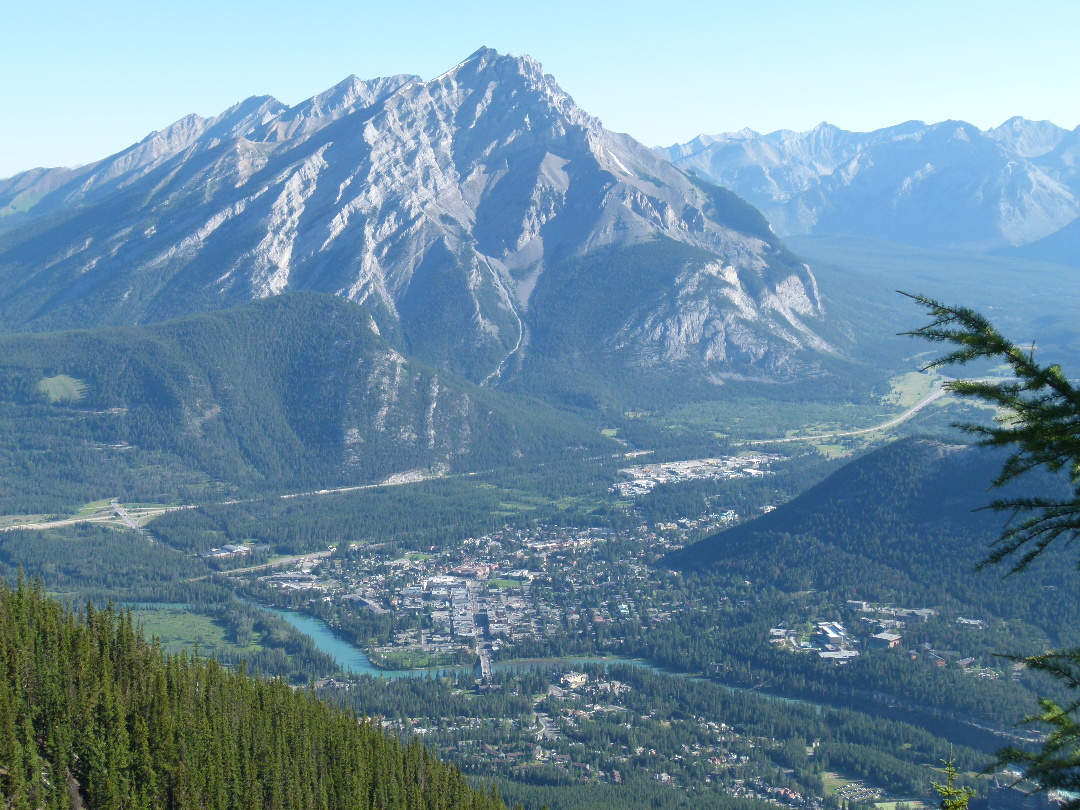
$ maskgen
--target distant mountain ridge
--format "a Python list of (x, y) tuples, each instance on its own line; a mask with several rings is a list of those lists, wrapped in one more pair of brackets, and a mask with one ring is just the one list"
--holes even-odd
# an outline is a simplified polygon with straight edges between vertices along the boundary
[(676, 165), (735, 191), (764, 212), (779, 234), (856, 235), (932, 248), (990, 250), (1027, 245), (1055, 233), (1080, 217), (1080, 128), (1070, 131), (1046, 121), (1031, 121), (1017, 117), (985, 132), (963, 121), (946, 121), (934, 124), (912, 121), (867, 133), (850, 132), (825, 123), (807, 132), (782, 130), (763, 135), (748, 129), (714, 136), (702, 135), (690, 142), (656, 150)]
[[(367, 307), (380, 334), (399, 350), (484, 384), (512, 378), (533, 360), (533, 336), (555, 330), (549, 314), (560, 310), (556, 292), (572, 297), (593, 282), (580, 277), (578, 262), (607, 250), (608, 287), (619, 291), (621, 319), (569, 353), (604, 354), (603, 362), (630, 375), (644, 369), (720, 380), (726, 373), (794, 377), (814, 370), (816, 356), (833, 348), (819, 332), (825, 318), (811, 270), (787, 250), (756, 211), (735, 195), (685, 175), (629, 136), (610, 132), (573, 102), (535, 60), (482, 49), (433, 81), (403, 75), (364, 82), (353, 77), (291, 109), (268, 97), (249, 98), (214, 118), (188, 117), (118, 154), (81, 169), (35, 170), (0, 182), (0, 330), (15, 331), (145, 323), (302, 289), (334, 293)], [(619, 251), (657, 243), (669, 247), (660, 284), (641, 296), (638, 283), (618, 283), (623, 264)]]

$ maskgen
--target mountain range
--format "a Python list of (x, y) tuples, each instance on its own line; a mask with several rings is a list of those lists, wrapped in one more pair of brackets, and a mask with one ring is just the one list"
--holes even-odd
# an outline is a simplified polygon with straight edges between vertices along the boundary
[[(656, 151), (680, 167), (731, 189), (762, 210), (781, 236), (801, 234), (862, 236), (923, 247), (987, 251), (1007, 250), (1032, 258), (1048, 260), (1065, 255), (1075, 258), (1079, 244), (1076, 227), (1063, 231), (1080, 217), (1080, 128), (1071, 131), (1047, 122), (1015, 118), (985, 131), (961, 120), (930, 124), (914, 121), (866, 133), (852, 132), (824, 123), (807, 132), (780, 130), (765, 135), (749, 130), (700, 137)], [(1059, 234), (1072, 246), (1067, 250), (1038, 244)]]
[(251, 97), (211, 119), (190, 115), (110, 158), (76, 169), (33, 170), (0, 182), (0, 329), (11, 332), (141, 324), (227, 307), (297, 289), (332, 293), (366, 307), (374, 329), (397, 351), (488, 385), (547, 374), (553, 360), (579, 362), (580, 377), (682, 376), (718, 381), (729, 375), (795, 378), (814, 371), (833, 347), (823, 333), (826, 317), (812, 271), (783, 245), (760, 214), (733, 193), (684, 173), (627, 135), (613, 133), (580, 108), (534, 60), (482, 49), (431, 82), (405, 75), (363, 81), (354, 77), (292, 108), (269, 97)]

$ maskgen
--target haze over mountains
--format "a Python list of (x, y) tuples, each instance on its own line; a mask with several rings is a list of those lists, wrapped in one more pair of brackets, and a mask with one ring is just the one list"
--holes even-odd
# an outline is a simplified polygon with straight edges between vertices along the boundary
[[(287, 487), (368, 482), (414, 468), (471, 469), (500, 457), (540, 459), (553, 448), (599, 449), (595, 426), (561, 421), (536, 403), (482, 397), (476, 383), (591, 413), (619, 413), (715, 397), (726, 380), (823, 382), (827, 399), (846, 385), (868, 390), (894, 372), (858, 342), (903, 329), (871, 313), (896, 306), (859, 295), (857, 287), (895, 289), (893, 277), (846, 277), (822, 261), (831, 289), (821, 292), (811, 268), (787, 248), (761, 213), (734, 193), (699, 177), (706, 172), (762, 206), (785, 233), (862, 228), (880, 238), (936, 240), (931, 224), (986, 248), (1075, 231), (1077, 133), (1020, 118), (986, 134), (960, 123), (901, 126), (861, 136), (824, 125), (810, 133), (736, 133), (666, 150), (677, 166), (626, 135), (612, 133), (574, 103), (537, 61), (482, 49), (431, 82), (407, 74), (365, 81), (352, 77), (291, 109), (270, 97), (251, 97), (211, 119), (192, 115), (113, 156), (78, 169), (38, 169), (0, 182), (0, 333), (96, 330), (42, 339), (4, 340), (0, 403), (41, 434), (62, 435), (67, 468), (88, 481), (102, 448), (136, 446), (139, 462), (108, 464), (110, 486), (135, 486), (130, 471), (161, 462), (187, 471), (170, 487)], [(44, 405), (37, 383), (62, 376), (87, 385), (85, 399)], [(2, 449), (13, 465), (30, 467), (35, 438)], [(110, 329), (176, 320), (169, 328), (129, 332)], [(27, 475), (28, 488), (8, 495), (34, 498), (41, 474)], [(298, 291), (329, 293), (345, 301), (283, 295)], [(895, 205), (880, 203), (895, 185)], [(213, 310), (220, 319), (190, 319)]]
[(586, 376), (599, 366), (616, 375), (680, 369), (702, 379), (737, 374), (791, 377), (811, 370), (830, 345), (819, 333), (824, 317), (814, 277), (781, 243), (758, 212), (731, 193), (689, 177), (628, 136), (611, 132), (578, 107), (534, 59), (481, 50), (429, 83), (409, 75), (362, 81), (354, 77), (291, 109), (268, 97), (251, 98), (208, 120), (192, 115), (112, 157), (80, 169), (34, 170), (0, 183), (0, 325), (9, 331), (146, 323), (303, 289), (331, 292), (366, 306), (379, 333), (400, 351), (488, 384), (529, 373), (533, 358), (577, 357)]
[(1048, 122), (1014, 118), (986, 132), (960, 120), (929, 124), (913, 121), (867, 133), (849, 132), (825, 123), (808, 132), (781, 130), (764, 135), (750, 130), (698, 138), (657, 151), (678, 166), (734, 190), (763, 211), (780, 235), (808, 234), (865, 236), (923, 247), (974, 250), (1014, 249), (1032, 244), (1028, 257), (1051, 259), (1051, 253), (1034, 246), (1074, 222), (1080, 214), (1080, 129), (1069, 131)]

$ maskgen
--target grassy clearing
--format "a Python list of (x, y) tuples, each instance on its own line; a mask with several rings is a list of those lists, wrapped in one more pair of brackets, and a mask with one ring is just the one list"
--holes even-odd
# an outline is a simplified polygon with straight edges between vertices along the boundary
[(826, 795), (829, 796), (834, 795), (838, 789), (850, 783), (852, 780), (847, 779), (834, 772), (826, 772), (821, 775)]
[(609, 438), (615, 438), (618, 434), (619, 431), (618, 428), (606, 428), (601, 430), (601, 434)]
[(896, 414), (888, 407), (840, 403), (788, 402), (752, 398), (733, 401), (710, 401), (677, 407), (664, 416), (664, 424), (672, 429), (683, 428), (728, 436), (734, 440), (775, 438), (786, 435), (850, 430), (870, 427)]
[(228, 650), (246, 650), (259, 648), (257, 642), (253, 640), (249, 646), (241, 647), (228, 639), (226, 629), (208, 616), (183, 609), (171, 609), (149, 608), (132, 611), (135, 622), (141, 624), (146, 635), (159, 637), (165, 649), (171, 652), (191, 649), (197, 644), (201, 654), (212, 654)]
[(34, 207), (45, 195), (41, 192), (28, 189), (16, 195), (7, 206), (0, 208), (0, 218), (27, 211)]
[(94, 515), (112, 513), (113, 509), (111, 505), (111, 501), (107, 499), (87, 503), (76, 512), (75, 517), (89, 517)]
[(38, 382), (37, 389), (46, 396), (51, 403), (65, 403), (76, 402), (83, 399), (87, 386), (85, 382), (62, 374), (52, 377), (44, 378)]
[(27, 524), (45, 522), (56, 518), (58, 516), (45, 514), (37, 515), (20, 515), (0, 516), (0, 529), (14, 527)]
[(520, 587), (522, 583), (521, 580), (511, 579), (493, 579), (488, 582), (488, 586), (502, 589), (507, 588), (515, 588)]
[(827, 458), (834, 459), (842, 457), (851, 452), (851, 448), (841, 444), (818, 443), (814, 445), (819, 454)]
[(891, 378), (890, 383), (890, 392), (882, 398), (883, 404), (894, 406), (902, 410), (906, 410), (916, 405), (923, 399), (935, 391), (942, 381), (940, 375), (913, 371)]

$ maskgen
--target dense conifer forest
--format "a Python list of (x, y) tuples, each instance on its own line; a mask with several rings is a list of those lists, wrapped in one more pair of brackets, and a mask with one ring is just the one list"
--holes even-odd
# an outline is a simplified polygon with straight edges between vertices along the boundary
[(260, 680), (196, 656), (165, 654), (157, 643), (141, 637), (130, 615), (88, 606), (78, 615), (45, 596), (40, 585), (19, 584), (0, 593), (0, 788), (8, 808), (125, 808), (260, 808), (329, 810), (333, 808), (470, 808), (492, 810), (505, 806), (497, 796), (472, 790), (459, 771), (434, 759), (418, 740), (405, 746), (351, 712), (334, 709), (308, 692), (276, 680)]

